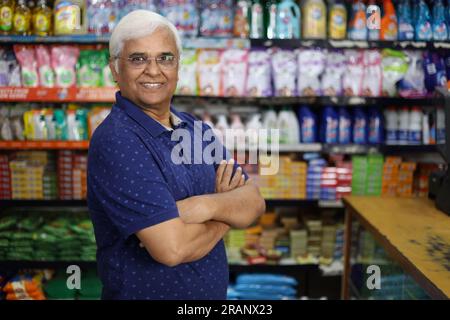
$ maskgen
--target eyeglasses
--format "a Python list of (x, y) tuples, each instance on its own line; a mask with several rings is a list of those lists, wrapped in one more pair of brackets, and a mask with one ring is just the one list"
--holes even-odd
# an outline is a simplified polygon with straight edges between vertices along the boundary
[(116, 56), (116, 59), (122, 59), (126, 61), (129, 66), (135, 69), (142, 69), (146, 68), (149, 63), (153, 60), (155, 60), (158, 66), (162, 69), (167, 70), (171, 70), (177, 67), (179, 59), (173, 55), (169, 54), (164, 54), (158, 56), (154, 58), (145, 56), (146, 55), (141, 55), (131, 56), (127, 58), (119, 57), (121, 56)]

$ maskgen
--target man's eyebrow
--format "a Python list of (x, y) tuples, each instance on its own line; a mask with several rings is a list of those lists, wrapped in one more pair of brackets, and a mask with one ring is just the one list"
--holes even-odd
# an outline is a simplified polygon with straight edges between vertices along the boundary
[[(132, 56), (146, 56), (148, 55), (144, 52), (134, 52), (128, 55), (131, 57)], [(162, 52), (157, 54), (158, 56), (163, 55), (169, 55), (174, 56), (176, 55), (172, 52)]]

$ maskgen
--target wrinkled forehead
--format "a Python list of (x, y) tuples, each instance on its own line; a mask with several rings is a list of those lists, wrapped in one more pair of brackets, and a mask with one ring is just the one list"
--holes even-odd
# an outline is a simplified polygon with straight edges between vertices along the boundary
[(170, 53), (176, 56), (179, 54), (174, 36), (168, 28), (164, 27), (158, 27), (155, 31), (148, 35), (136, 38), (130, 39), (124, 41), (124, 45), (122, 50), (122, 54), (125, 55), (140, 53), (152, 56), (157, 55)]

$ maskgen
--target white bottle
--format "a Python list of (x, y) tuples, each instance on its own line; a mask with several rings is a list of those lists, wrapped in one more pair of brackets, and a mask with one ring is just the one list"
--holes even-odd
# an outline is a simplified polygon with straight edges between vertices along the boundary
[(413, 107), (411, 111), (410, 110), (409, 123), (409, 135), (408, 143), (410, 144), (417, 145), (422, 143), (422, 112), (420, 108), (418, 107)]
[(289, 144), (291, 136), (290, 133), (291, 118), (290, 120), (291, 115), (289, 111), (285, 109), (284, 109), (279, 113), (278, 118), (278, 123), (277, 125), (280, 131), (280, 144)]
[(268, 144), (271, 144), (272, 140), (271, 129), (275, 129), (276, 131), (279, 127), (278, 126), (278, 118), (276, 113), (274, 110), (270, 110), (265, 113), (264, 118), (263, 124), (263, 128), (267, 130), (267, 140)]
[(289, 114), (290, 114), (289, 135), (289, 144), (293, 144), (293, 145), (301, 143), (300, 142), (300, 126), (296, 115), (294, 111), (290, 109)]
[(422, 142), (424, 145), (428, 145), (431, 144), (430, 132), (429, 117), (429, 113), (424, 113), (422, 119)]
[(257, 148), (258, 146), (259, 131), (263, 126), (261, 120), (261, 115), (259, 114), (254, 114), (247, 123), (246, 127), (247, 131), (247, 137), (248, 141), (247, 142), (250, 149)]
[(399, 121), (399, 117), (398, 113), (393, 107), (389, 108), (384, 112), (386, 124), (385, 126), (386, 132), (386, 144), (392, 144), (394, 145), (398, 143), (398, 137)]
[(399, 123), (398, 140), (398, 144), (408, 144), (409, 138), (409, 131), (410, 127), (409, 124), (410, 118), (409, 113), (409, 109), (408, 107), (404, 107), (400, 110), (399, 115)]
[(210, 115), (208, 114), (210, 113), (204, 113), (202, 120), (202, 121), (212, 129), (214, 130), (215, 127), (213, 123)]
[(245, 151), (245, 140), (246, 142), (245, 135), (244, 124), (243, 124), (239, 115), (235, 113), (232, 117), (232, 121), (231, 126), (232, 134), (237, 144), (233, 149), (235, 150), (240, 149), (244, 149)]
[(215, 126), (217, 134), (222, 144), (224, 143), (225, 138), (226, 134), (226, 130), (230, 129), (229, 128), (229, 125), (227, 119), (225, 115), (222, 114), (218, 116), (218, 121), (217, 121)]

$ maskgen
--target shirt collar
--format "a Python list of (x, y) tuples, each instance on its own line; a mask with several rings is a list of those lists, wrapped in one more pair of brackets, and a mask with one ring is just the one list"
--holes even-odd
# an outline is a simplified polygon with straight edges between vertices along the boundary
[[(154, 137), (156, 137), (167, 131), (174, 130), (167, 128), (157, 121), (148, 115), (139, 107), (128, 99), (121, 95), (120, 90), (116, 94), (116, 104), (122, 109), (148, 132)], [(181, 114), (179, 113), (171, 106), (170, 108), (171, 114), (171, 122), (174, 128), (175, 129), (186, 125), (186, 122), (181, 118)]]

